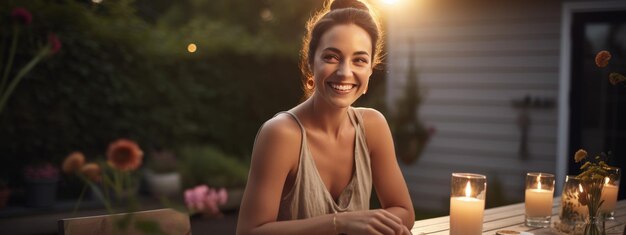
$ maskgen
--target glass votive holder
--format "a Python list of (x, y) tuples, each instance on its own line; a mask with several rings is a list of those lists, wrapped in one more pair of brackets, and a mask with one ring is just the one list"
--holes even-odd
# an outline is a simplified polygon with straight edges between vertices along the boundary
[(483, 218), (485, 205), (486, 187), (486, 176), (477, 174), (467, 173), (453, 173), (451, 183), (450, 214), (450, 235), (478, 235), (482, 234)]
[(525, 183), (526, 187), (525, 194), (525, 225), (531, 227), (549, 227), (551, 220), (553, 200), (555, 178), (553, 174), (535, 172), (531, 172), (526, 174), (526, 179)]
[(599, 209), (600, 213), (602, 219), (607, 220), (614, 220), (614, 212), (616, 205), (619, 188), (621, 172), (620, 168), (614, 167), (605, 168), (609, 174), (605, 179), (601, 195), (601, 200), (605, 201), (603, 202)]
[(587, 206), (581, 204), (579, 199), (584, 190), (583, 191), (582, 182), (573, 175), (566, 175), (565, 181), (562, 192), (561, 201), (561, 209), (559, 215), (560, 223), (572, 227), (578, 224), (584, 223), (585, 220), (588, 215), (588, 210)]

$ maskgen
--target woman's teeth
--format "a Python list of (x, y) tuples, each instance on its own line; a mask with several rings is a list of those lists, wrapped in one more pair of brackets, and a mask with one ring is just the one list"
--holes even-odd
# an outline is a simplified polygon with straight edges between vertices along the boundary
[(339, 90), (344, 91), (352, 89), (355, 85), (349, 84), (350, 85), (334, 84), (331, 83), (330, 86), (335, 89)]

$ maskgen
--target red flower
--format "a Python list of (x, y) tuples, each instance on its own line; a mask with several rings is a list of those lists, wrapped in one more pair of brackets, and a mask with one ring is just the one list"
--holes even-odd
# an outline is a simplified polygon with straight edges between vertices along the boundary
[(107, 161), (110, 166), (117, 169), (124, 171), (128, 171), (137, 169), (142, 163), (143, 153), (137, 144), (133, 141), (126, 139), (119, 139), (109, 145), (107, 152)]
[(11, 13), (11, 16), (15, 21), (24, 25), (28, 25), (31, 23), (32, 19), (32, 14), (26, 9), (21, 7), (17, 7), (13, 9)]
[(610, 52), (609, 52), (605, 50), (598, 52), (595, 58), (595, 62), (598, 67), (603, 68), (607, 66), (611, 57), (611, 56)]
[(61, 43), (57, 35), (53, 33), (49, 33), (48, 36), (48, 43), (50, 46), (50, 51), (51, 55), (54, 54), (56, 54), (61, 48)]

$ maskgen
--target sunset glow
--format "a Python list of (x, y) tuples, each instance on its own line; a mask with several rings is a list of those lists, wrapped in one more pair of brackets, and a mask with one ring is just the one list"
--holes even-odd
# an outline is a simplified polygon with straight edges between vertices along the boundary
[(399, 2), (399, 0), (382, 0), (382, 2), (386, 4), (393, 5)]

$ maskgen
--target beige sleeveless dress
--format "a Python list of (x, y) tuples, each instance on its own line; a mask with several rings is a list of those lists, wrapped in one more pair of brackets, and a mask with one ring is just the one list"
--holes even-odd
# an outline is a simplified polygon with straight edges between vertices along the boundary
[(368, 149), (361, 115), (350, 106), (348, 113), (350, 120), (356, 131), (354, 158), (355, 163), (352, 178), (344, 190), (340, 195), (336, 203), (332, 196), (325, 186), (316, 168), (315, 163), (307, 144), (306, 133), (304, 127), (296, 115), (288, 111), (280, 113), (286, 113), (292, 116), (297, 122), (301, 129), (302, 137), (298, 168), (292, 189), (281, 200), (277, 221), (303, 219), (336, 212), (341, 212), (363, 210), (368, 210), (369, 207), (372, 184), (369, 150)]

